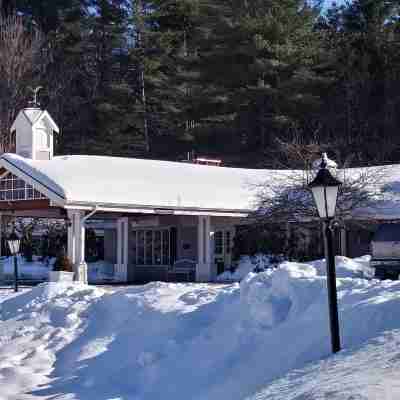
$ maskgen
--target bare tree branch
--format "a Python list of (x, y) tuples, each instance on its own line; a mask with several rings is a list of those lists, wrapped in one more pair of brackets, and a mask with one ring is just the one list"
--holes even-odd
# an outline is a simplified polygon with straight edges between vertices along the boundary
[(42, 34), (34, 27), (28, 30), (20, 16), (12, 15), (5, 17), (0, 16), (0, 127), (0, 149), (2, 152), (11, 151), (14, 145), (13, 140), (9, 131), (12, 123), (18, 112), (24, 105), (27, 85), (32, 85), (39, 73), (43, 60), (40, 56), (43, 41)]

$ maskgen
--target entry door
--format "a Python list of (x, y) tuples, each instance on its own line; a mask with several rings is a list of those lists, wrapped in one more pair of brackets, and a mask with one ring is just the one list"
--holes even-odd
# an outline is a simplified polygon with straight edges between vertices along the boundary
[(215, 263), (217, 266), (217, 273), (219, 274), (230, 268), (232, 261), (232, 255), (233, 239), (234, 231), (231, 229), (223, 229), (215, 231), (214, 236), (214, 253)]

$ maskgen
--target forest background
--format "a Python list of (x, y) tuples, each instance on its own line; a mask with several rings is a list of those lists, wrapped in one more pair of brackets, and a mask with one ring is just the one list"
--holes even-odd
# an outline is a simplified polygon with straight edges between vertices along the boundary
[(14, 139), (8, 130), (17, 113), (32, 96), (29, 87), (43, 86), (39, 96), (42, 107), (48, 109), (61, 128), (56, 150), (57, 154), (92, 154), (177, 160), (186, 159), (188, 152), (223, 159), (224, 165), (243, 167), (302, 168), (309, 159), (304, 153), (325, 150), (343, 166), (400, 163), (400, 0), (355, 0), (338, 4), (299, 0), (0, 0), (0, 144), (2, 151), (12, 151)]

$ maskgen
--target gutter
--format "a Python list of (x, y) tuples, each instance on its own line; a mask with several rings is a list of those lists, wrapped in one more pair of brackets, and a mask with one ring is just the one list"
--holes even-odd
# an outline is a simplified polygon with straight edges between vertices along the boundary
[(82, 224), (82, 225), (98, 211), (98, 206), (96, 205), (93, 210), (83, 217), (81, 222)]
[[(164, 206), (147, 206), (132, 204), (98, 203), (96, 206), (98, 211), (113, 212), (141, 213), (146, 214), (195, 215), (208, 215), (217, 214), (222, 216), (227, 215), (246, 216), (255, 210), (248, 209), (218, 209), (212, 208), (190, 207), (178, 207), (172, 206), (168, 207)], [(92, 210), (93, 206), (86, 202), (74, 202), (72, 201), (62, 206), (66, 209), (71, 209)]]

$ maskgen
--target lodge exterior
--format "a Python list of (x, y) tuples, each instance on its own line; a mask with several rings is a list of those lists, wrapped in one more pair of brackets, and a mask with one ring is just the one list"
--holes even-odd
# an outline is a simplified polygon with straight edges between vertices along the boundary
[(0, 214), (19, 217), (61, 218), (68, 221), (68, 236), (67, 253), (74, 266), (76, 280), (87, 282), (87, 266), (85, 260), (85, 228), (93, 224), (104, 229), (104, 258), (112, 265), (115, 279), (124, 282), (177, 279), (177, 275), (185, 275), (185, 279), (195, 281), (212, 281), (217, 273), (217, 265), (230, 265), (232, 243), (236, 225), (242, 223), (252, 208), (252, 185), (265, 178), (264, 171), (225, 168), (221, 166), (110, 157), (84, 156), (53, 156), (54, 135), (60, 130), (47, 112), (35, 106), (21, 110), (12, 127), (16, 137), (16, 154), (3, 154), (0, 158)]
[[(66, 220), (68, 227), (67, 253), (74, 266), (76, 280), (87, 282), (87, 265), (85, 261), (85, 228), (93, 226), (104, 229), (104, 258), (112, 267), (113, 280), (120, 282), (143, 282), (157, 280), (175, 280), (182, 277), (186, 280), (201, 282), (213, 281), (218, 273), (231, 266), (232, 258), (231, 250), (237, 226), (247, 223), (245, 218), (255, 209), (258, 190), (265, 181), (285, 178), (287, 171), (257, 170), (221, 167), (216, 165), (199, 165), (187, 163), (98, 156), (53, 156), (54, 137), (60, 130), (49, 114), (38, 107), (29, 107), (20, 112), (11, 128), (16, 134), (16, 152), (0, 156), (0, 216), (53, 218)], [(345, 229), (339, 235), (339, 250), (341, 254), (360, 255), (352, 251), (354, 242)], [(400, 180), (400, 167), (394, 166), (393, 182)], [(382, 220), (396, 220), (398, 216), (388, 214), (381, 216)], [(322, 249), (322, 240), (317, 243)]]

